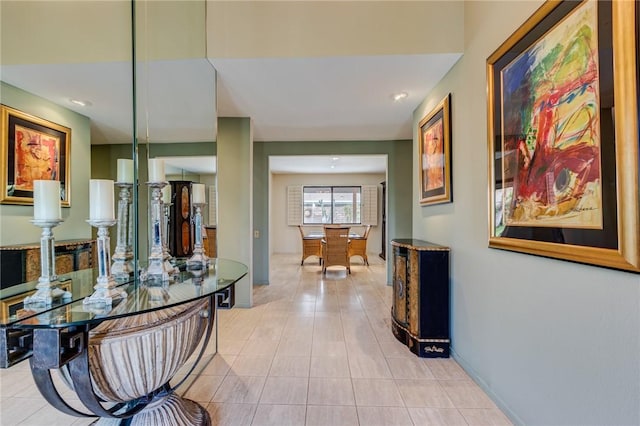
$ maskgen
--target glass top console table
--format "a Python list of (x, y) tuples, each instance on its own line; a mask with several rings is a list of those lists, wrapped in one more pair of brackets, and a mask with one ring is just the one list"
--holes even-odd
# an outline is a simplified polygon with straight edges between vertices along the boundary
[[(244, 264), (225, 259), (212, 259), (208, 269), (183, 271), (172, 283), (124, 282), (121, 287), (127, 291), (127, 298), (115, 302), (108, 310), (90, 309), (81, 299), (40, 312), (21, 312), (21, 318), (2, 316), (0, 324), (0, 347), (3, 366), (7, 367), (29, 357), (31, 369), (37, 387), (48, 402), (62, 412), (79, 417), (102, 417), (96, 424), (193, 425), (210, 425), (210, 420), (207, 411), (195, 402), (181, 398), (174, 391), (185, 379), (173, 386), (168, 382), (200, 346), (198, 357), (184, 379), (193, 371), (204, 352), (212, 332), (216, 307), (229, 308), (234, 305), (234, 285), (249, 272)], [(72, 407), (65, 402), (53, 383), (50, 370), (60, 369), (67, 384), (74, 390), (86, 409), (82, 411)]]

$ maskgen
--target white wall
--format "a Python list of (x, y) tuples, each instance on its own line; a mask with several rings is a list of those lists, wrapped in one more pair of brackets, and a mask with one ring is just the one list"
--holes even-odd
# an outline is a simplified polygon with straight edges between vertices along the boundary
[[(522, 23), (537, 9), (541, 2), (465, 2), (465, 55), (414, 112), (414, 130), (420, 119), (448, 93), (452, 92), (453, 203), (421, 208), (415, 202), (413, 214), (413, 237), (451, 246), (452, 344), (454, 355), (467, 370), (475, 376), (517, 423), (531, 425), (640, 425), (640, 275), (488, 248), (487, 180), (486, 58)], [(418, 179), (413, 184), (414, 199), (418, 199)], [(417, 176), (417, 155), (414, 159), (414, 176)], [(417, 154), (417, 134), (414, 134), (414, 150)]]
[[(301, 174), (271, 174), (271, 199), (270, 204), (271, 208), (270, 219), (270, 253), (302, 253), (300, 235), (297, 226), (287, 226), (287, 186), (294, 185), (378, 185), (385, 180), (385, 174), (321, 174), (317, 175)], [(381, 193), (379, 188), (378, 203), (378, 226), (372, 227), (368, 238), (367, 252), (377, 256), (381, 251), (381, 212), (382, 206)], [(353, 232), (362, 233), (363, 227), (354, 225)], [(309, 230), (313, 229), (322, 230), (321, 226), (315, 227), (304, 227)], [(354, 258), (354, 262), (361, 259)]]

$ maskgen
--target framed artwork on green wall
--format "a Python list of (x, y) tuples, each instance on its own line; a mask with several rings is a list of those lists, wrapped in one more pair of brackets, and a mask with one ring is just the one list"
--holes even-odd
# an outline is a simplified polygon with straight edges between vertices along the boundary
[(635, 1), (548, 1), (487, 59), (488, 95), (489, 215), (489, 247), (504, 249), (636, 272), (640, 272), (640, 229), (638, 177), (638, 82), (637, 63), (638, 5)]
[(2, 190), (0, 197), (0, 203), (33, 205), (33, 181), (38, 180), (60, 180), (60, 196), (62, 206), (70, 207), (70, 155), (71, 129), (57, 124), (25, 113), (16, 109), (2, 105), (0, 113), (1, 117), (0, 183)]
[(452, 202), (451, 171), (451, 142), (450, 107), (450, 94), (448, 94), (439, 104), (419, 122), (418, 129), (419, 163), (420, 195), (420, 205), (428, 205)]

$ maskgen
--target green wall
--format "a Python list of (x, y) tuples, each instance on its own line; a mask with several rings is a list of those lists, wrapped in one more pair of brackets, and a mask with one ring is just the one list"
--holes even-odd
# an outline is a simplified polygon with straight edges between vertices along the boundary
[[(0, 81), (0, 100), (2, 104), (70, 128), (71, 132), (70, 158), (71, 188), (71, 207), (61, 209), (64, 222), (54, 229), (55, 240), (78, 239), (87, 239), (91, 237), (91, 227), (86, 223), (89, 213), (89, 181), (91, 170), (91, 166), (88, 160), (90, 156), (90, 122), (89, 118), (61, 106)], [(0, 208), (0, 245), (5, 245), (38, 242), (40, 238), (41, 229), (34, 226), (29, 222), (33, 217), (33, 206), (7, 205), (2, 204)]]
[(217, 153), (218, 162), (217, 177), (218, 216), (217, 229), (217, 252), (219, 257), (235, 260), (248, 266), (249, 272), (235, 287), (235, 294), (236, 306), (246, 308), (251, 307), (253, 294), (252, 287), (253, 282), (251, 265), (252, 259), (252, 165), (252, 155), (253, 145), (252, 141), (251, 120), (247, 118), (219, 118), (218, 122)]
[[(269, 280), (269, 207), (269, 169), (268, 160), (270, 155), (355, 155), (384, 154), (388, 155), (387, 186), (387, 253), (390, 253), (390, 240), (394, 238), (410, 238), (412, 234), (412, 184), (413, 180), (412, 169), (412, 140), (398, 140), (396, 141), (345, 141), (315, 142), (254, 142), (253, 171), (253, 229), (259, 231), (261, 238), (254, 239), (253, 252), (253, 275), (255, 284), (267, 284)], [(391, 282), (391, 265), (388, 261), (388, 282)]]

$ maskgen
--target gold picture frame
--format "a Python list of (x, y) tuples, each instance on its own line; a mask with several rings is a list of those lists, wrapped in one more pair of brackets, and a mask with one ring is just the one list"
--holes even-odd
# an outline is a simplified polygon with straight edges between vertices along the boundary
[(640, 273), (640, 223), (638, 159), (638, 72), (637, 57), (638, 17), (637, 2), (615, 0), (605, 2), (585, 1), (547, 1), (487, 59), (488, 112), (489, 222), (489, 247)]
[(420, 205), (429, 205), (452, 202), (451, 169), (451, 144), (450, 93), (437, 104), (438, 105), (419, 122), (418, 131), (420, 198)]
[(3, 191), (0, 195), (0, 204), (10, 204), (33, 205), (33, 180), (60, 180), (60, 190), (61, 206), (70, 207), (71, 184), (70, 161), (71, 129), (44, 119), (36, 117), (13, 108), (2, 105), (0, 109), (1, 136), (0, 159), (0, 187)]

